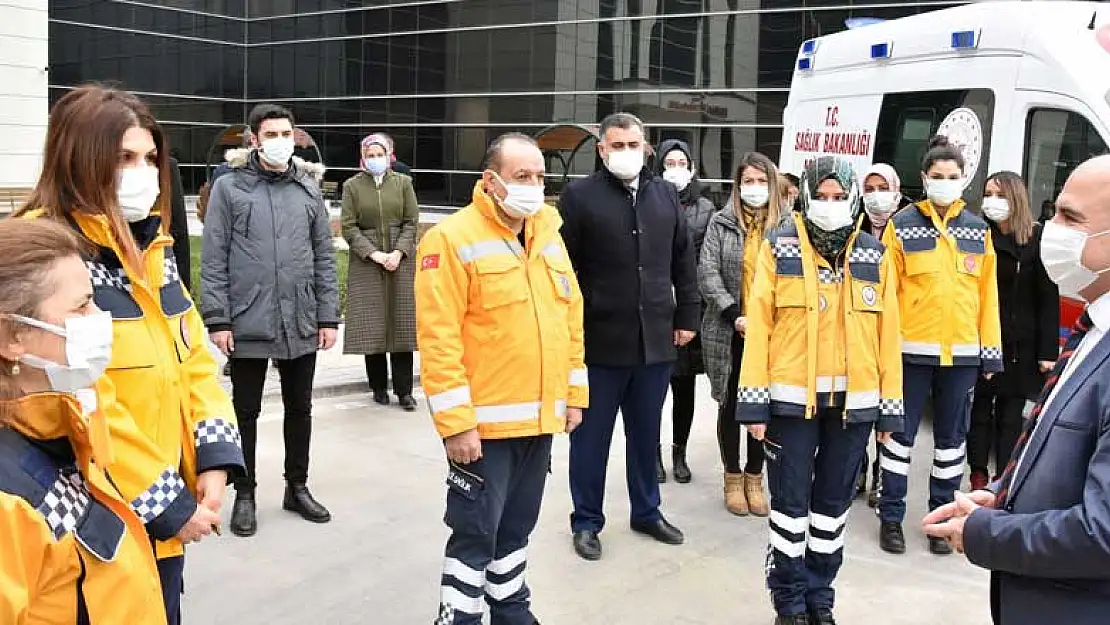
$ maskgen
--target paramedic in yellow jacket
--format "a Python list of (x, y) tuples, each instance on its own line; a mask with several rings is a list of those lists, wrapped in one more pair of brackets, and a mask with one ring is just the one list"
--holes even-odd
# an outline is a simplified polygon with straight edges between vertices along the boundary
[(21, 215), (25, 218), (46, 218), (71, 225), (90, 245), (86, 257), (96, 306), (111, 314), (115, 345), (106, 375), (115, 386), (118, 409), (130, 417), (112, 420), (113, 461), (106, 471), (154, 539), (169, 625), (179, 622), (184, 556), (182, 541), (191, 542), (210, 534), (217, 523), (229, 471), (240, 472), (244, 464), (231, 402), (216, 378), (216, 365), (206, 346), (204, 325), (181, 281), (168, 232), (169, 179), (168, 148), (164, 134), (144, 104), (127, 92), (89, 86), (70, 91), (51, 108), (42, 173)]
[[(906, 428), (886, 443), (880, 453), (882, 483), (879, 504), (881, 548), (890, 553), (905, 553), (906, 545), (901, 523), (904, 519), (910, 456), (927, 399), (932, 396), (934, 445), (928, 503), (929, 511), (951, 502), (964, 474), (967, 433), (975, 385), (980, 374), (987, 378), (1003, 369), (996, 271), (996, 257), (987, 222), (967, 209), (961, 195), (966, 184), (963, 155), (942, 136), (931, 140), (922, 164), (922, 177), (928, 199), (894, 214), (883, 235), (896, 269), (899, 300), (902, 306), (902, 346), (906, 408)], [(938, 556), (951, 553), (951, 545), (942, 538), (929, 537), (929, 550)]]
[(760, 247), (756, 276), (746, 307), (748, 319), (737, 401), (737, 420), (747, 424), (751, 435), (765, 442), (771, 503), (768, 581), (779, 624), (833, 623), (833, 582), (843, 559), (843, 535), (860, 463), (874, 424), (883, 440), (902, 429), (903, 414), (899, 341), (899, 316), (892, 264), (882, 244), (872, 235), (857, 228), (859, 190), (850, 162), (839, 157), (821, 156), (805, 167), (801, 180), (800, 199), (802, 211), (767, 234)]
[(6, 625), (108, 623), (135, 625), (164, 625), (166, 620), (154, 554), (143, 525), (102, 469), (112, 462), (113, 449), (108, 420), (118, 419), (110, 381), (101, 376), (112, 354), (112, 319), (94, 305), (89, 273), (81, 257), (78, 239), (68, 227), (45, 220), (0, 220), (0, 327), (0, 622)]
[(533, 625), (529, 589), (525, 582), (526, 547), (537, 519), (550, 460), (552, 434), (574, 430), (588, 404), (588, 377), (584, 362), (582, 296), (559, 231), (561, 220), (556, 210), (544, 204), (545, 160), (532, 138), (512, 132), (495, 140), (489, 147), (482, 179), (475, 185), (472, 203), (439, 223), (423, 237), (417, 252), (416, 307), (422, 381), (437, 431), (444, 440), (449, 464), (445, 522), (452, 532), (446, 547), (438, 625), (478, 625), (486, 603), (493, 622), (503, 625)]

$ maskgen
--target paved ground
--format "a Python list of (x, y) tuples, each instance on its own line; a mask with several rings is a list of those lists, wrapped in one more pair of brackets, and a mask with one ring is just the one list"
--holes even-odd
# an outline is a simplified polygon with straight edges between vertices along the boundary
[[(333, 523), (317, 527), (281, 510), (281, 407), (268, 401), (260, 434), (260, 533), (249, 540), (228, 533), (189, 550), (185, 623), (428, 625), (435, 614), (442, 548), (447, 532), (441, 522), (444, 495), (442, 454), (426, 412), (408, 413), (373, 405), (363, 393), (318, 399), (312, 484), (317, 495), (334, 513)], [(664, 485), (664, 512), (687, 533), (687, 545), (667, 547), (632, 534), (627, 527), (628, 508), (623, 477), (623, 442), (615, 440), (608, 499), (609, 527), (602, 536), (606, 552), (603, 561), (589, 564), (573, 555), (568, 528), (567, 439), (559, 438), (543, 511), (531, 548), (528, 579), (535, 592), (534, 610), (545, 625), (771, 624), (773, 616), (762, 578), (767, 529), (765, 520), (733, 517), (722, 508), (713, 419), (715, 412), (703, 383), (691, 448), (694, 483)], [(877, 521), (862, 501), (854, 507), (848, 529), (847, 559), (838, 584), (840, 622), (850, 624), (878, 622), (893, 625), (950, 623), (987, 624), (988, 576), (959, 557), (931, 557), (916, 526), (923, 513), (928, 462), (917, 462), (910, 486), (909, 553), (898, 558), (881, 553), (875, 542)], [(349, 359), (339, 359), (333, 369), (353, 376)], [(928, 437), (923, 435), (917, 458), (928, 459)]]

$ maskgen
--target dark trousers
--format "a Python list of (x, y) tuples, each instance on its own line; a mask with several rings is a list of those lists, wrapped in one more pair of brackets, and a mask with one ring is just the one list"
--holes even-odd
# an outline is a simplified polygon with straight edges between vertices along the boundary
[[(731, 349), (732, 362), (726, 387), (723, 391), (724, 397), (719, 410), (717, 424), (717, 436), (720, 453), (725, 472), (734, 474), (741, 473), (740, 456), (740, 443), (744, 428), (736, 419), (736, 403), (742, 353), (744, 343), (739, 334), (734, 334)], [(758, 475), (762, 473), (765, 460), (764, 444), (748, 435), (746, 447), (746, 463), (742, 471), (751, 475)]]
[(608, 459), (618, 408), (622, 415), (626, 440), (626, 477), (631, 506), (631, 522), (636, 523), (652, 523), (661, 519), (659, 486), (656, 477), (656, 456), (659, 444), (661, 414), (673, 365), (669, 362), (651, 365), (623, 368), (589, 366), (590, 407), (584, 411), (583, 423), (570, 434), (570, 486), (574, 509), (571, 518), (572, 531), (601, 531), (605, 523), (603, 505)]
[[(969, 466), (973, 472), (980, 472), (989, 476), (992, 451), (994, 455), (995, 475), (1000, 475), (1008, 461), (1023, 426), (1023, 411), (1027, 401), (1024, 396), (1012, 394), (1017, 389), (1005, 389), (1006, 377), (1005, 373), (994, 376), (991, 380), (981, 379), (977, 382), (971, 416), (970, 427), (967, 438), (967, 454)], [(1010, 394), (998, 392), (1004, 390), (1010, 390)]]
[(672, 443), (677, 446), (686, 447), (691, 431), (695, 408), (696, 375), (672, 377), (670, 381), (672, 400)]
[(156, 560), (167, 618), (168, 625), (181, 625), (181, 598), (184, 591), (183, 577), (184, 567), (184, 555)]
[[(279, 373), (284, 410), (285, 480), (293, 484), (306, 484), (308, 475), (311, 432), (312, 391), (316, 362), (316, 352), (290, 360), (275, 360)], [(237, 492), (252, 492), (256, 486), (257, 421), (261, 410), (262, 396), (269, 360), (236, 358), (231, 371), (233, 402), (240, 431), (247, 472), (245, 476), (236, 479), (235, 486)]]
[(869, 423), (844, 424), (841, 409), (821, 408), (815, 418), (772, 417), (767, 430), (767, 458), (771, 513), (767, 580), (777, 614), (787, 616), (833, 607), (834, 597), (833, 582), (843, 561), (844, 530), (849, 507), (855, 492), (857, 468), (865, 452), (871, 428)]
[(392, 352), (388, 354), (389, 367), (387, 367), (387, 353), (365, 355), (365, 364), (370, 390), (376, 393), (386, 393), (389, 386), (389, 368), (392, 369), (393, 392), (399, 397), (411, 396), (413, 388), (413, 352)]
[(930, 484), (929, 511), (953, 501), (955, 491), (959, 489), (964, 470), (967, 433), (976, 380), (979, 376), (979, 367), (944, 367), (904, 364), (903, 369), (903, 382), (906, 415), (904, 432), (892, 434), (892, 441), (883, 447), (879, 457), (882, 474), (881, 495), (879, 505), (880, 517), (883, 522), (901, 523), (905, 517), (907, 484), (911, 453), (926, 402), (931, 393), (933, 400), (933, 428), (934, 450)]
[(467, 465), (449, 464), (445, 522), (452, 532), (446, 546), (441, 586), (440, 616), (435, 623), (447, 625), (478, 625), (482, 622), (483, 601), (490, 606), (491, 625), (533, 625), (535, 619), (530, 610), (530, 591), (525, 581), (526, 554), (529, 537), (537, 522), (550, 461), (552, 436), (544, 436), (482, 441), (482, 459)]

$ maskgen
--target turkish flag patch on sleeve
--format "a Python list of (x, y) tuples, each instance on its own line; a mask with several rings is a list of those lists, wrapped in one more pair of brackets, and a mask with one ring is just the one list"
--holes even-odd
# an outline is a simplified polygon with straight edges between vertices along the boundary
[(439, 267), (440, 255), (438, 254), (425, 255), (421, 260), (421, 269), (424, 270), (436, 269)]

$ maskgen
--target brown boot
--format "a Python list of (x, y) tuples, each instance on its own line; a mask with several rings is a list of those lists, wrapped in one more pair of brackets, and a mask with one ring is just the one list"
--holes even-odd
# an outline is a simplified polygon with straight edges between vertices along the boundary
[(744, 490), (747, 504), (751, 514), (762, 517), (768, 516), (770, 511), (765, 490), (763, 484), (763, 477), (762, 473), (754, 475), (745, 474), (743, 474)]
[(744, 491), (744, 474), (738, 474), (724, 473), (724, 496), (726, 509), (732, 514), (740, 516), (745, 516), (749, 514), (748, 503)]

